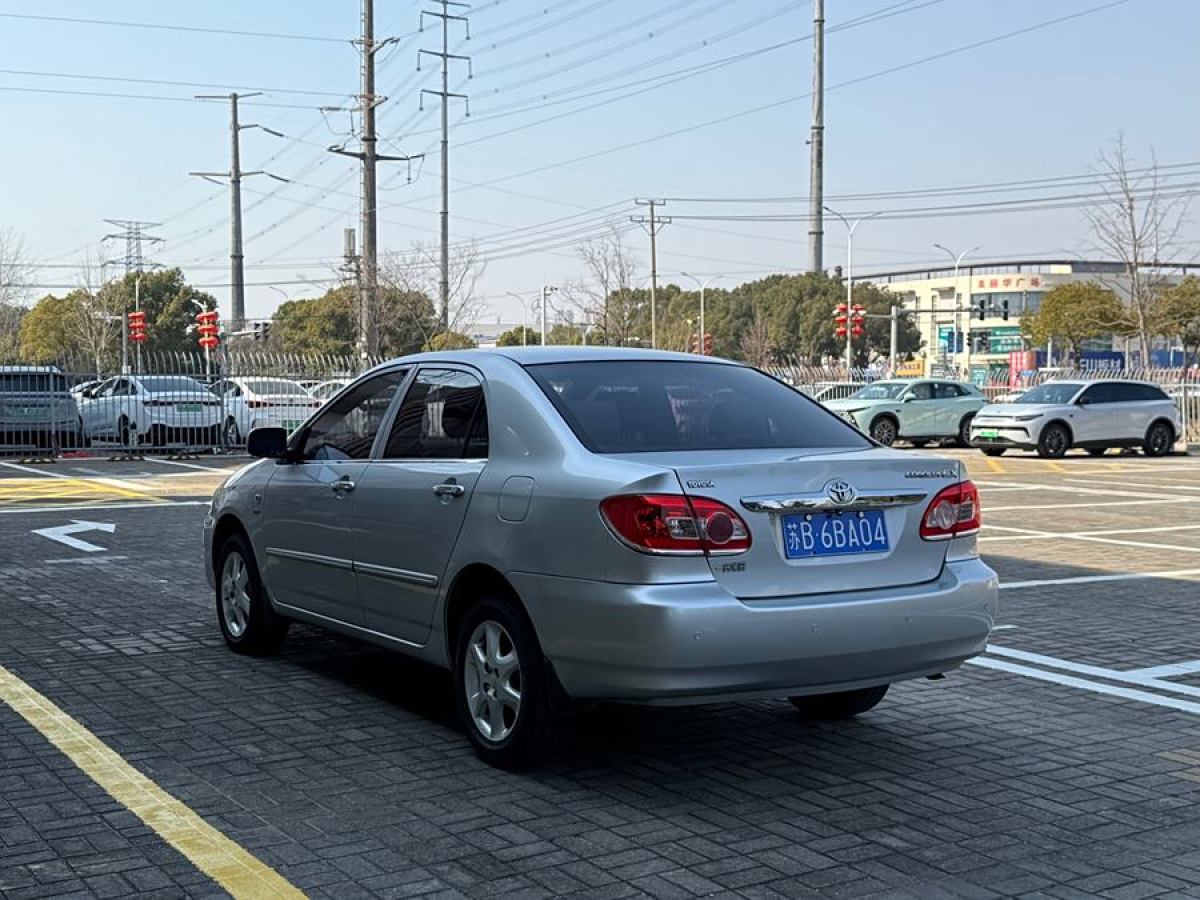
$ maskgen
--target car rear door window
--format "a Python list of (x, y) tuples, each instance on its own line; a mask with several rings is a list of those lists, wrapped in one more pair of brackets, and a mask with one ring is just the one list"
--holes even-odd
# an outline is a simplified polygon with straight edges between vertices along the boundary
[(934, 390), (934, 398), (941, 400), (957, 399), (967, 394), (958, 386), (951, 383), (942, 382), (935, 385)]
[(529, 365), (526, 369), (583, 444), (593, 452), (604, 453), (771, 448), (867, 448), (872, 446), (862, 435), (798, 391), (752, 368), (721, 363), (636, 360), (632, 361), (587, 361)]
[(304, 441), (303, 455), (306, 460), (369, 460), (373, 443), (397, 390), (406, 377), (406, 370), (400, 370), (381, 374), (365, 380), (323, 411), (307, 429)]
[(428, 368), (419, 371), (396, 415), (383, 454), (387, 459), (441, 459), (486, 458), (488, 450), (487, 416), (482, 385), (477, 377), (461, 370)]

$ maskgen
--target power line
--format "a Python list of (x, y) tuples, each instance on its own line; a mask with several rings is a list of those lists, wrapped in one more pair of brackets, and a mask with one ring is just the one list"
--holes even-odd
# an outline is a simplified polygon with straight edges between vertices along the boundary
[(345, 97), (345, 92), (338, 92), (272, 87), (239, 85), (132, 77), (113, 76), (89, 73), (73, 73), (38, 70), (10, 69), (0, 69), (0, 74), (33, 77), (88, 81), (97, 81), (206, 89), (234, 90), (248, 92), (253, 91), (265, 93)]
[(250, 31), (202, 26), (192, 26), (145, 22), (112, 20), (59, 16), (11, 13), (0, 13), (0, 18), (20, 20), (40, 21), (101, 26), (197, 33), (204, 33), (230, 36), (331, 43), (348, 43), (346, 39), (315, 35), (258, 31)]

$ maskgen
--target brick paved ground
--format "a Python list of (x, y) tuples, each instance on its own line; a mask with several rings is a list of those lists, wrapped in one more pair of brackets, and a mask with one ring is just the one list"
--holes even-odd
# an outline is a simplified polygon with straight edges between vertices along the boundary
[[(1200, 717), (1196, 713), (981, 666), (968, 666), (943, 681), (899, 685), (880, 708), (850, 724), (802, 724), (783, 701), (662, 710), (610, 707), (577, 720), (561, 758), (541, 772), (513, 776), (476, 762), (451, 715), (448, 676), (388, 653), (305, 628), (295, 628), (281, 656), (260, 661), (233, 656), (221, 644), (197, 555), (199, 506), (14, 514), (5, 510), (0, 485), (0, 664), (60, 705), (138, 769), (311, 896), (654, 896), (1139, 897), (1200, 895)], [(1006, 457), (999, 473), (964, 455), (985, 487), (987, 555), (1007, 582), (1143, 571), (1200, 570), (1200, 529), (1136, 534), (1136, 530), (1196, 522), (1194, 503), (1103, 506), (1099, 503), (1200, 494), (1200, 466), (1188, 460), (1066, 460), (1061, 471)], [(11, 710), (0, 704), (0, 896), (213, 895), (218, 888), (79, 771)], [(1152, 580), (1049, 585), (1004, 591), (999, 646), (1116, 671), (1200, 659), (1199, 574)], [(87, 536), (110, 549), (87, 563), (61, 562), (79, 554), (29, 532), (75, 518), (116, 523), (116, 533)], [(1096, 543), (1062, 535), (1117, 530), (1116, 539), (1176, 548)], [(1187, 700), (1169, 685), (1200, 685), (1200, 678), (1182, 677), (1145, 694)], [(1083, 684), (1120, 686), (1116, 680), (1090, 674)], [(1057, 537), (1022, 536), (1003, 527), (1054, 533)], [(1023, 506), (1086, 504), (1038, 511)], [(1049, 487), (1112, 491), (1082, 494)]]

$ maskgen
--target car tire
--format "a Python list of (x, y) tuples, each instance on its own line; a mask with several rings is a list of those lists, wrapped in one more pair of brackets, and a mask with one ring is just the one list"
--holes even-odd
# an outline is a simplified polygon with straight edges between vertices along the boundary
[(969, 414), (960, 421), (956, 438), (956, 442), (957, 446), (965, 448), (970, 447), (970, 430), (971, 424), (974, 418), (974, 414)]
[(226, 422), (224, 426), (224, 440), (227, 446), (236, 446), (242, 443), (242, 439), (239, 428), (235, 419), (231, 416)]
[(869, 431), (871, 438), (881, 445), (888, 447), (892, 446), (899, 436), (899, 426), (897, 420), (889, 415), (882, 415), (875, 418), (871, 423)]
[(534, 767), (552, 754), (557, 741), (558, 720), (551, 706), (552, 685), (536, 634), (529, 620), (511, 599), (490, 595), (478, 601), (465, 617), (456, 637), (454, 663), (455, 704), (477, 757), (492, 766), (513, 771)]
[(1059, 423), (1052, 423), (1043, 428), (1038, 440), (1037, 449), (1038, 455), (1043, 458), (1056, 459), (1063, 457), (1071, 446), (1071, 439), (1070, 434), (1065, 426)]
[(1142, 448), (1144, 454), (1148, 457), (1160, 457), (1168, 455), (1171, 451), (1175, 442), (1174, 430), (1171, 425), (1163, 421), (1153, 423), (1147, 431)]
[(789, 697), (793, 705), (805, 719), (831, 721), (847, 719), (868, 711), (878, 705), (887, 693), (890, 685), (886, 684), (874, 687), (836, 693)]
[(248, 539), (243, 534), (232, 534), (224, 541), (217, 555), (215, 600), (219, 626), (226, 645), (235, 652), (248, 655), (268, 655), (277, 651), (285, 638), (290, 624), (289, 620), (278, 615), (271, 607), (266, 595)]
[(1004, 455), (1007, 448), (1001, 447), (985, 447), (980, 449), (984, 455), (990, 457), (999, 457)]
[(138, 440), (138, 433), (136, 429), (129, 420), (123, 417), (118, 424), (118, 434), (121, 446), (127, 450), (131, 451), (137, 448)]
[(1108, 447), (1093, 447), (1091, 448), (1087, 448), (1087, 453), (1093, 457), (1102, 457), (1107, 451)]

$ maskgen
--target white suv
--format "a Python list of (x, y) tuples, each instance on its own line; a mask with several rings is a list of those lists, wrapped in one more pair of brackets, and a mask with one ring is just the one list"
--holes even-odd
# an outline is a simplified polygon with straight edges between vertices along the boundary
[(983, 407), (971, 423), (970, 444), (990, 456), (1000, 456), (1008, 449), (1033, 449), (1044, 458), (1059, 458), (1075, 446), (1097, 457), (1112, 447), (1140, 447), (1147, 456), (1163, 456), (1171, 451), (1180, 432), (1179, 413), (1176, 405), (1161, 388), (1149, 383), (1125, 380), (1096, 380), (1092, 381), (1052, 381), (1031, 389), (1013, 402)]

